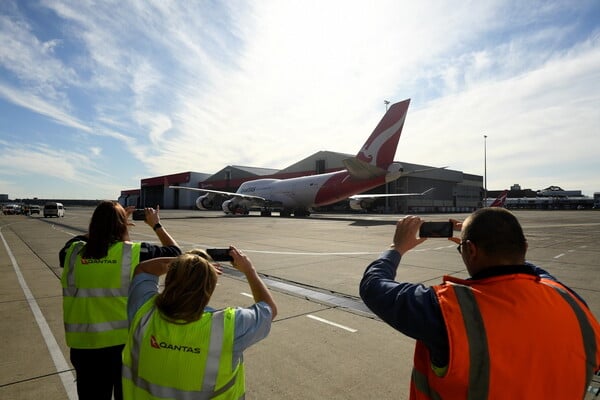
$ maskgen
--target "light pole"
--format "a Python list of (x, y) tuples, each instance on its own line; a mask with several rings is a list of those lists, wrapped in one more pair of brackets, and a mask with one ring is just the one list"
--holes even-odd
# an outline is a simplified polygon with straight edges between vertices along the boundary
[[(385, 199), (385, 211), (387, 214), (389, 207), (389, 200), (388, 196), (386, 196)], [(390, 105), (390, 101), (386, 100), (384, 100), (385, 108), (387, 114), (388, 108), (389, 103)], [(387, 181), (385, 184), (385, 191), (387, 195), (389, 193), (389, 184)]]
[(487, 135), (484, 135), (484, 207), (488, 206), (487, 205), (487, 162), (486, 147), (486, 143)]

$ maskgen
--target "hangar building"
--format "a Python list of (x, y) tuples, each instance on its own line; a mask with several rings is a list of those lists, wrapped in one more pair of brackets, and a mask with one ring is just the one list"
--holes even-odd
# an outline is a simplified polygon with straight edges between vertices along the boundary
[[(235, 192), (243, 182), (260, 178), (270, 178), (281, 179), (332, 172), (344, 169), (343, 160), (354, 155), (327, 151), (320, 151), (281, 170), (273, 169), (228, 165), (212, 175), (198, 172), (185, 172), (142, 179), (140, 189), (124, 190), (119, 198), (119, 202), (124, 205), (134, 205), (139, 207), (160, 205), (163, 209), (195, 209), (195, 200), (201, 193), (192, 191), (169, 189), (169, 186), (179, 186)], [(377, 188), (367, 193), (415, 193), (435, 188), (425, 196), (388, 198), (376, 199), (372, 211), (379, 212), (415, 213), (420, 212), (468, 212), (481, 207), (484, 193), (482, 176), (470, 174), (448, 169), (441, 169), (429, 166), (401, 162), (405, 174), (397, 180)], [(321, 209), (322, 210), (350, 211), (347, 200)], [(216, 204), (215, 209), (220, 210), (220, 205)]]

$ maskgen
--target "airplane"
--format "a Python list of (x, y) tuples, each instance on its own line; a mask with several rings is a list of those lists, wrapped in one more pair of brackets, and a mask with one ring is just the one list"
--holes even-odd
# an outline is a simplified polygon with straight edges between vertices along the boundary
[(196, 199), (196, 207), (201, 210), (212, 209), (214, 199), (219, 196), (227, 198), (220, 207), (227, 214), (248, 214), (251, 208), (261, 208), (261, 216), (270, 216), (273, 209), (280, 209), (280, 216), (293, 216), (300, 217), (309, 216), (312, 208), (336, 203), (349, 198), (349, 205), (354, 210), (366, 210), (377, 198), (386, 197), (413, 196), (424, 196), (434, 188), (419, 193), (387, 194), (359, 194), (395, 180), (407, 174), (440, 168), (431, 168), (404, 173), (402, 165), (393, 161), (408, 109), (410, 98), (391, 105), (356, 156), (343, 160), (345, 169), (334, 172), (283, 179), (257, 179), (244, 182), (235, 193), (209, 189), (174, 186), (168, 186), (172, 189), (192, 190), (204, 193)]
[(504, 207), (507, 199), (508, 192), (509, 191), (505, 190), (503, 192), (499, 194), (497, 198), (491, 203), (489, 207)]

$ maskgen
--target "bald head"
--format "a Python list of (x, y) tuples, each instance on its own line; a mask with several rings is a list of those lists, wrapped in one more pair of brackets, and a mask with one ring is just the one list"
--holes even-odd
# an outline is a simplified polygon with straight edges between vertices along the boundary
[(496, 265), (509, 264), (519, 264), (524, 262), (527, 245), (523, 231), (516, 217), (509, 211), (503, 208), (497, 207), (490, 207), (477, 210), (464, 221), (462, 228), (462, 241), (469, 241), (475, 245), (484, 259), (484, 264)]

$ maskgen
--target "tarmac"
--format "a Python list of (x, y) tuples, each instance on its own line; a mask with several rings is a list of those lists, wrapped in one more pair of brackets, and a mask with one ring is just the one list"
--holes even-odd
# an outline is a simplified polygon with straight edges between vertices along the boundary
[[(221, 213), (186, 210), (160, 210), (161, 222), (183, 249), (236, 246), (248, 254), (272, 291), (279, 310), (269, 337), (245, 351), (247, 399), (408, 399), (414, 341), (396, 331), (372, 315), (358, 296), (358, 285), (365, 268), (392, 240), (395, 222), (402, 215), (358, 214), (315, 214), (307, 218), (260, 217), (257, 212), (247, 216), (225, 216)], [(0, 321), (0, 353), (0, 399), (76, 399), (75, 380), (64, 336), (58, 251), (69, 238), (86, 231), (93, 208), (68, 208), (64, 218), (44, 218), (40, 216), (0, 216)], [(600, 317), (600, 210), (548, 211), (514, 210), (523, 225), (529, 245), (528, 260), (547, 270), (583, 297), (596, 317)], [(455, 244), (445, 239), (430, 239), (403, 257), (396, 279), (435, 285), (447, 274), (465, 278), (467, 274)], [(253, 301), (247, 283), (232, 267), (226, 267), (210, 304), (214, 308), (251, 305)], [(130, 229), (133, 241), (158, 242), (150, 226), (139, 223)], [(443, 221), (449, 218), (464, 219), (468, 214), (420, 215), (429, 221)]]

